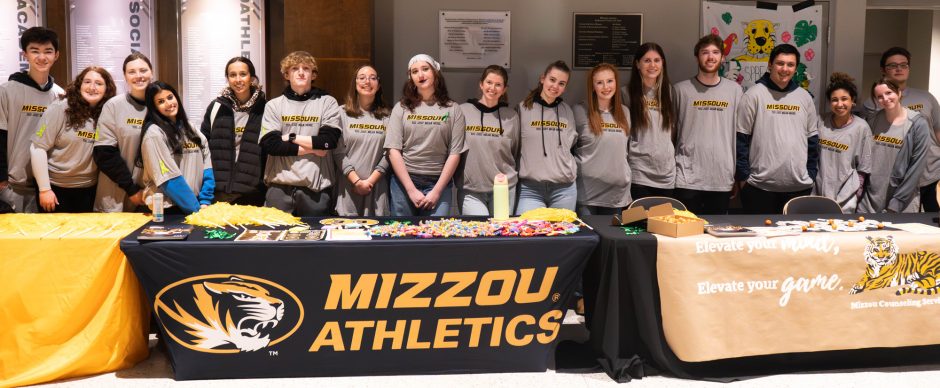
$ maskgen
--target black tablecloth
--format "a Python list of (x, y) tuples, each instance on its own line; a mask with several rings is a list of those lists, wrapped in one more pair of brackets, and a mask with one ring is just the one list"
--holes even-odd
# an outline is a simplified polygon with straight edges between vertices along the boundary
[[(584, 275), (586, 321), (590, 332), (590, 344), (597, 356), (601, 366), (610, 377), (619, 382), (656, 374), (660, 371), (682, 378), (728, 381), (754, 376), (804, 370), (873, 367), (936, 362), (940, 357), (940, 346), (868, 349), (782, 354), (690, 363), (679, 360), (670, 349), (663, 334), (656, 261), (657, 253), (657, 240), (652, 234), (626, 235), (621, 227), (610, 226), (610, 216), (590, 216), (585, 219), (601, 237), (600, 243), (588, 262)], [(704, 216), (708, 221), (715, 224), (725, 223), (748, 226), (764, 225), (765, 219), (780, 220), (857, 217), (845, 215), (815, 215), (787, 216), (729, 215), (725, 216)], [(869, 218), (898, 223), (915, 222), (937, 225), (935, 215), (921, 214), (889, 214), (863, 215)], [(890, 334), (890, 329), (872, 327), (872, 331)]]
[[(589, 230), (568, 236), (518, 238), (384, 239), (346, 242), (316, 241), (246, 242), (205, 240), (203, 228), (196, 228), (187, 241), (138, 242), (134, 233), (120, 243), (155, 309), (177, 379), (528, 371), (545, 371), (568, 303), (588, 257), (599, 238)], [(243, 331), (226, 337), (217, 330), (203, 329), (197, 321), (206, 322), (216, 315), (226, 327), (226, 311), (232, 316), (230, 326), (239, 326)], [(386, 339), (375, 339), (380, 324), (388, 334)], [(361, 340), (351, 325), (360, 325)]]

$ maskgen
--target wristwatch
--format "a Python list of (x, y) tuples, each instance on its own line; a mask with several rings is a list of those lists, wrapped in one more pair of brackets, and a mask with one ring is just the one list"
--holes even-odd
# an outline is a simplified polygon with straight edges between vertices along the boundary
[(290, 133), (288, 137), (288, 141), (292, 143), (294, 142), (297, 136), (296, 133)]

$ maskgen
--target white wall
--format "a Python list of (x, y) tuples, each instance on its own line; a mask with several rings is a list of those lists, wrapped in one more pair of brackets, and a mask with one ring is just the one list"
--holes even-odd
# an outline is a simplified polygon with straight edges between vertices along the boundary
[[(390, 102), (400, 97), (401, 88), (406, 79), (407, 61), (413, 54), (426, 53), (436, 57), (438, 53), (438, 11), (443, 10), (468, 10), (491, 11), (509, 10), (512, 14), (511, 39), (510, 102), (518, 102), (536, 84), (539, 75), (547, 64), (557, 59), (563, 59), (571, 65), (572, 12), (642, 13), (644, 17), (643, 41), (656, 41), (665, 48), (671, 78), (673, 82), (695, 75), (696, 67), (691, 48), (700, 36), (701, 1), (694, 0), (476, 0), (471, 2), (452, 0), (429, 1), (419, 0), (375, 0), (375, 60)], [(865, 31), (865, 0), (816, 1), (829, 4), (831, 25), (827, 73), (837, 68), (861, 80), (863, 48), (860, 41)], [(451, 97), (458, 101), (477, 96), (480, 70), (448, 70), (444, 72)], [(586, 71), (572, 73), (571, 84), (564, 95), (565, 101), (574, 102), (584, 100)], [(621, 79), (625, 80), (627, 74), (621, 72)]]

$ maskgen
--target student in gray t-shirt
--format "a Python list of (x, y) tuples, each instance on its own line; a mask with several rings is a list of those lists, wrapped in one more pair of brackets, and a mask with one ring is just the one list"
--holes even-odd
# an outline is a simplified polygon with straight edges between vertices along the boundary
[(261, 149), (268, 155), (264, 173), (264, 181), (268, 188), (264, 204), (300, 216), (322, 216), (330, 214), (331, 210), (333, 185), (336, 180), (336, 171), (332, 151), (337, 148), (342, 133), (340, 129), (340, 111), (338, 103), (323, 90), (312, 86), (318, 73), (316, 61), (312, 55), (303, 51), (289, 53), (281, 62), (281, 72), (289, 84), (284, 90), (282, 95), (267, 102), (264, 112), (260, 137)]
[(609, 63), (602, 63), (593, 67), (587, 78), (588, 82), (589, 98), (573, 109), (579, 137), (577, 145), (578, 173), (577, 183), (578, 203), (578, 213), (582, 215), (606, 215), (617, 214), (631, 202), (630, 187), (632, 175), (628, 161), (630, 127), (627, 108), (623, 105), (619, 91), (619, 81), (617, 69)]
[(109, 73), (103, 68), (91, 66), (81, 72), (67, 90), (66, 99), (52, 104), (42, 117), (39, 130), (33, 135), (31, 149), (31, 166), (39, 188), (39, 205), (42, 212), (80, 213), (93, 211), (98, 168), (92, 161), (92, 151), (97, 134), (96, 123), (103, 104), (115, 95), (116, 87)]
[(742, 195), (741, 201), (745, 211), (754, 214), (779, 214), (790, 199), (811, 193), (818, 166), (818, 155), (817, 114), (812, 97), (793, 80), (800, 58), (799, 51), (792, 45), (780, 44), (773, 49), (769, 57), (768, 70), (745, 94), (737, 109), (736, 129), (737, 135), (736, 188)]
[(858, 96), (857, 90), (852, 78), (844, 73), (837, 72), (832, 74), (826, 91), (831, 112), (822, 116), (819, 121), (820, 156), (818, 173), (813, 190), (813, 194), (827, 197), (835, 201), (841, 206), (843, 213), (854, 213), (866, 179), (871, 170), (872, 136), (871, 130), (865, 120), (852, 114), (852, 109)]
[[(940, 176), (940, 145), (937, 140), (940, 136), (940, 105), (935, 97), (928, 91), (909, 87), (907, 82), (910, 75), (911, 53), (903, 47), (892, 47), (885, 51), (880, 60), (880, 66), (884, 77), (894, 82), (899, 86), (901, 101), (907, 109), (920, 113), (925, 118), (932, 129), (927, 147), (926, 163), (919, 183), (920, 197), (924, 211), (933, 212), (940, 210), (936, 197), (936, 186)], [(880, 107), (874, 100), (870, 99), (864, 104), (863, 111), (864, 117), (868, 120), (873, 119)]]
[(137, 211), (145, 205), (141, 189), (141, 169), (135, 166), (139, 151), (143, 123), (147, 113), (145, 101), (145, 93), (153, 74), (150, 59), (137, 51), (127, 56), (123, 64), (123, 71), (128, 91), (109, 100), (103, 106), (98, 122), (98, 136), (95, 140), (93, 155), (100, 172), (97, 186), (94, 210), (98, 212), (128, 212)]
[(518, 114), (505, 103), (508, 80), (508, 72), (500, 65), (491, 65), (484, 69), (480, 82), (481, 98), (469, 100), (461, 106), (467, 124), (465, 128), (465, 140), (467, 148), (462, 178), (458, 195), (462, 215), (477, 216), (492, 216), (494, 209), (493, 189), (495, 176), (502, 173), (506, 176), (509, 190), (509, 212), (513, 210), (518, 177), (516, 162), (518, 158), (520, 143), (520, 135)]
[(727, 214), (730, 193), (734, 184), (735, 146), (735, 110), (744, 94), (739, 84), (718, 75), (724, 58), (722, 52), (723, 42), (717, 35), (709, 34), (699, 39), (693, 52), (698, 64), (698, 72), (696, 76), (675, 84), (678, 125), (676, 152), (676, 183), (675, 196), (692, 212), (698, 214)]
[(204, 136), (190, 125), (178, 94), (173, 87), (161, 81), (155, 81), (148, 86), (145, 97), (148, 113), (146, 121), (149, 125), (144, 128), (140, 150), (140, 156), (137, 162), (143, 169), (144, 196), (148, 206), (153, 207), (152, 195), (161, 192), (164, 196), (164, 206), (166, 214), (190, 214), (212, 203), (214, 195), (215, 184), (208, 145)]
[(521, 214), (529, 210), (544, 207), (568, 209), (574, 211), (577, 205), (577, 164), (573, 153), (576, 146), (577, 134), (573, 112), (570, 106), (562, 100), (561, 96), (565, 91), (570, 75), (570, 70), (566, 63), (560, 60), (554, 62), (547, 67), (540, 77), (539, 83), (517, 107), (520, 116), (521, 142), (519, 169), (519, 195), (516, 214)]
[(919, 196), (918, 183), (926, 163), (927, 149), (930, 137), (930, 127), (924, 116), (901, 105), (900, 86), (884, 77), (873, 85), (872, 96), (882, 108), (869, 123), (873, 132), (872, 161), (872, 170), (857, 211), (866, 213), (895, 212), (919, 212)]
[(629, 160), (632, 173), (631, 194), (634, 200), (651, 196), (673, 197), (675, 185), (676, 165), (674, 141), (676, 124), (675, 93), (669, 80), (665, 55), (661, 46), (651, 41), (640, 46), (636, 54), (629, 84), (624, 89), (624, 100), (629, 108), (631, 128)]
[(428, 55), (418, 54), (410, 59), (408, 67), (410, 76), (405, 83), (402, 100), (395, 105), (390, 116), (384, 147), (388, 152), (389, 159), (394, 172), (390, 184), (390, 200), (391, 214), (397, 216), (440, 216), (449, 215), (453, 192), (453, 178), (465, 148), (465, 119), (459, 106), (448, 97), (446, 86), (440, 70), (440, 64)]
[(362, 65), (355, 73), (341, 112), (341, 128), (343, 132), (340, 145), (333, 153), (335, 161), (341, 170), (336, 210), (340, 216), (385, 216), (390, 215), (388, 197), (388, 182), (386, 178), (389, 166), (384, 147), (389, 114), (389, 109), (384, 100), (383, 93), (376, 70), (371, 65)]
[(11, 74), (8, 81), (0, 85), (0, 202), (4, 202), (17, 212), (34, 213), (38, 210), (36, 185), (30, 166), (30, 152), (31, 136), (39, 127), (40, 118), (49, 105), (64, 94), (64, 90), (56, 85), (49, 73), (59, 56), (57, 34), (52, 30), (42, 27), (34, 27), (23, 31), (20, 40), (21, 54), (29, 64), (28, 71)]

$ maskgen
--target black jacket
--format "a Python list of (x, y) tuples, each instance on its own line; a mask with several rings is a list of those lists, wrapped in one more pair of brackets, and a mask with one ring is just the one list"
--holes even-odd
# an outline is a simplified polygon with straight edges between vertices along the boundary
[[(234, 111), (231, 101), (224, 97), (219, 97), (210, 104), (206, 111), (200, 130), (208, 140), (217, 192), (246, 194), (265, 190), (262, 179), (267, 156), (259, 143), (259, 138), (266, 100), (262, 92), (249, 112), (249, 118), (242, 136), (237, 160), (235, 160), (235, 132)], [(212, 117), (213, 104), (218, 104), (219, 108), (213, 122)]]

